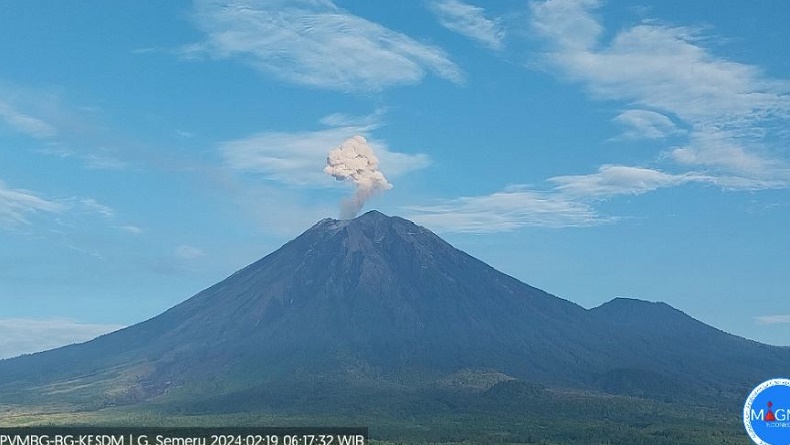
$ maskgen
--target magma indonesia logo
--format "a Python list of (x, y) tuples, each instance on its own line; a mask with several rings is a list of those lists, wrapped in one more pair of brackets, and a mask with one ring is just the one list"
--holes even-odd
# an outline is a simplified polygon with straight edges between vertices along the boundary
[(790, 379), (771, 379), (757, 386), (749, 395), (744, 406), (743, 417), (744, 425), (750, 438), (758, 445), (790, 445)]

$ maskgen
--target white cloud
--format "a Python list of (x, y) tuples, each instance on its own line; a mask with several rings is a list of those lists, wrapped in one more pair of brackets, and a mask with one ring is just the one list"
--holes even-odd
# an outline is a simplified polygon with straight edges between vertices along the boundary
[(546, 181), (551, 186), (544, 190), (528, 187), (510, 187), (492, 194), (445, 200), (433, 205), (406, 208), (414, 219), (438, 230), (466, 232), (508, 231), (527, 226), (552, 227), (574, 227), (609, 223), (617, 219), (599, 215), (594, 206), (597, 201), (621, 195), (637, 195), (659, 189), (693, 183), (713, 185), (731, 190), (752, 190), (790, 187), (790, 169), (786, 160), (771, 155), (764, 140), (771, 136), (781, 138), (781, 128), (790, 117), (790, 83), (765, 77), (758, 68), (717, 57), (703, 46), (704, 38), (698, 30), (664, 25), (655, 21), (647, 21), (614, 33), (610, 41), (604, 41), (605, 30), (594, 11), (602, 3), (596, 0), (551, 0), (532, 2), (532, 28), (549, 43), (544, 61), (547, 67), (557, 70), (569, 80), (582, 83), (596, 99), (627, 102), (627, 109), (613, 120), (629, 128), (618, 139), (660, 139), (672, 135), (685, 141), (657, 155), (657, 162), (673, 161), (669, 172), (654, 168), (624, 165), (602, 165), (594, 174), (554, 176)]
[(790, 324), (790, 315), (770, 315), (766, 316), (759, 316), (755, 317), (756, 321), (760, 324), (765, 324), (769, 325), (776, 324)]
[(671, 119), (662, 114), (647, 110), (631, 109), (623, 112), (612, 120), (626, 127), (626, 131), (617, 138), (624, 139), (660, 139), (672, 135), (684, 133), (682, 130), (678, 129)]
[(122, 226), (116, 226), (115, 228), (122, 231), (135, 235), (139, 235), (144, 233), (144, 230), (142, 228), (132, 225), (126, 225)]
[(75, 150), (68, 148), (59, 141), (55, 142), (44, 147), (37, 149), (36, 152), (46, 155), (67, 159), (71, 158), (78, 159), (83, 163), (86, 168), (97, 170), (118, 170), (129, 166), (127, 163), (117, 158), (106, 149), (94, 148)]
[[(316, 131), (293, 133), (267, 132), (221, 144), (220, 151), (227, 166), (234, 170), (259, 174), (271, 180), (290, 185), (301, 186), (330, 187), (337, 183), (323, 172), (328, 152), (356, 134), (365, 134), (370, 127), (345, 126)], [(384, 142), (368, 138), (368, 143), (374, 150), (380, 162), (380, 169), (388, 177), (395, 177), (411, 171), (423, 168), (430, 164), (430, 158), (424, 154), (408, 154), (390, 151)]]
[[(758, 67), (740, 63), (717, 56), (703, 45), (708, 41), (700, 30), (687, 27), (672, 26), (649, 20), (616, 32), (609, 42), (603, 39), (604, 29), (595, 14), (600, 2), (595, 0), (550, 0), (531, 3), (532, 28), (549, 43), (545, 62), (571, 80), (584, 84), (592, 96), (599, 99), (625, 101), (635, 107), (649, 109), (658, 115), (647, 116), (621, 115), (616, 119), (635, 128), (631, 136), (661, 136), (674, 129), (674, 122), (660, 118), (670, 116), (689, 130), (687, 143), (664, 157), (688, 168), (705, 169), (707, 175), (720, 176), (727, 182), (782, 184), (790, 187), (790, 175), (787, 161), (772, 155), (764, 142), (770, 136), (778, 137), (790, 116), (790, 81), (767, 78)], [(739, 176), (742, 181), (732, 181)]]
[(617, 165), (604, 165), (596, 173), (585, 175), (569, 175), (552, 177), (547, 181), (555, 185), (551, 189), (542, 191), (524, 186), (511, 186), (494, 194), (446, 200), (434, 205), (405, 207), (406, 212), (412, 212), (411, 218), (439, 231), (468, 232), (480, 233), (510, 231), (525, 227), (544, 227), (553, 228), (593, 226), (615, 222), (617, 218), (599, 214), (592, 205), (595, 201), (619, 195), (637, 195), (661, 188), (675, 186), (689, 182), (711, 183), (711, 178), (703, 175), (687, 174), (675, 175), (647, 168)]
[(71, 200), (74, 201), (88, 213), (97, 214), (106, 218), (113, 218), (116, 214), (115, 210), (110, 207), (100, 203), (96, 200), (92, 198), (80, 198)]
[(611, 218), (602, 217), (589, 205), (581, 201), (569, 199), (559, 193), (534, 191), (523, 187), (514, 186), (489, 195), (458, 198), (444, 201), (436, 205), (404, 207), (410, 218), (434, 230), (443, 231), (480, 233), (510, 231), (525, 227), (581, 227), (602, 224), (612, 221)]
[(380, 169), (386, 173), (388, 177), (395, 178), (410, 172), (428, 167), (431, 163), (431, 159), (428, 155), (423, 153), (409, 154), (390, 151), (383, 141), (375, 140), (368, 140), (368, 144), (373, 148), (380, 162)]
[(327, 152), (353, 134), (349, 134), (344, 128), (298, 133), (283, 133), (273, 132), (261, 133), (248, 137), (223, 143), (220, 148), (226, 165), (235, 170), (257, 173), (275, 181), (293, 185), (311, 185), (332, 183), (323, 172)]
[(41, 145), (33, 149), (38, 153), (65, 159), (71, 158), (78, 159), (89, 169), (119, 169), (128, 165), (118, 158), (119, 150), (114, 146), (122, 144), (103, 133), (102, 126), (94, 121), (96, 113), (100, 111), (94, 107), (77, 106), (65, 104), (60, 93), (17, 85), (8, 85), (0, 81), (0, 120), (19, 133), (41, 141)]
[(552, 177), (547, 181), (556, 184), (556, 191), (570, 197), (604, 197), (627, 194), (636, 195), (666, 187), (676, 186), (699, 178), (693, 175), (675, 175), (666, 173), (653, 169), (620, 165), (603, 165), (596, 173), (584, 175), (571, 175)]
[(727, 172), (748, 178), (755, 179), (790, 181), (790, 166), (783, 160), (761, 156), (751, 151), (738, 141), (737, 136), (729, 136), (724, 132), (714, 133), (696, 132), (687, 146), (672, 149), (668, 154), (670, 158), (682, 165), (695, 166), (703, 165), (716, 167), (720, 171)]
[(622, 195), (637, 195), (659, 189), (693, 183), (713, 185), (731, 190), (750, 190), (790, 187), (790, 168), (785, 160), (770, 155), (765, 140), (767, 136), (779, 136), (775, 128), (786, 124), (790, 113), (790, 83), (766, 78), (758, 68), (717, 57), (702, 45), (704, 39), (697, 30), (648, 21), (616, 32), (610, 41), (604, 41), (605, 30), (594, 13), (600, 2), (596, 0), (551, 0), (532, 3), (532, 28), (548, 42), (545, 63), (572, 81), (582, 83), (596, 99), (627, 102), (627, 109), (613, 120), (629, 128), (618, 139), (658, 139), (670, 136), (684, 138), (683, 142), (657, 155), (657, 162), (672, 161), (670, 172), (648, 167), (605, 164), (591, 174), (557, 176), (547, 179), (548, 189), (513, 187), (488, 195), (446, 200), (433, 205), (407, 208), (415, 219), (440, 230), (471, 232), (505, 231), (527, 226), (554, 227), (574, 227), (609, 223), (616, 219), (600, 215), (594, 207), (596, 201)]
[[(116, 211), (92, 198), (75, 197), (52, 199), (45, 198), (31, 191), (11, 188), (0, 179), (0, 230), (4, 230), (18, 233), (28, 233), (35, 230), (40, 225), (48, 226), (50, 233), (64, 234), (79, 231), (84, 231), (91, 221), (95, 222), (97, 217), (104, 223), (117, 220)], [(120, 230), (130, 233), (137, 233), (138, 228), (131, 226), (114, 226)], [(82, 249), (69, 243), (71, 242), (61, 240), (68, 248)]]
[(119, 325), (82, 323), (73, 320), (57, 318), (49, 319), (33, 319), (9, 318), (0, 320), (0, 358), (7, 358), (17, 356), (22, 354), (38, 352), (75, 343), (83, 342), (104, 334), (117, 330), (123, 327)]
[(605, 198), (618, 195), (638, 195), (662, 188), (673, 187), (691, 183), (714, 185), (729, 190), (761, 190), (783, 188), (787, 186), (785, 182), (777, 180), (746, 178), (742, 176), (721, 174), (713, 175), (702, 172), (691, 171), (677, 174), (668, 173), (648, 168), (620, 165), (604, 165), (595, 173), (583, 175), (568, 175), (549, 178), (548, 181), (557, 185), (554, 190), (574, 199), (592, 199)]
[(182, 138), (193, 138), (196, 136), (195, 133), (183, 130), (178, 129), (174, 131), (176, 135)]
[(583, 52), (593, 47), (604, 29), (597, 20), (586, 12), (600, 5), (599, 0), (554, 0), (556, 1), (536, 2), (531, 3), (532, 21), (531, 26), (541, 35), (545, 36), (558, 47), (568, 51), (574, 50)]
[(459, 0), (438, 0), (430, 3), (430, 7), (437, 16), (441, 25), (450, 30), (465, 36), (477, 42), (482, 45), (495, 50), (503, 50), (504, 29), (497, 21), (486, 18), (482, 8), (465, 3)]
[(207, 56), (217, 59), (236, 58), (263, 72), (288, 82), (324, 88), (350, 91), (357, 90), (377, 90), (393, 85), (418, 83), (428, 71), (456, 83), (463, 82), (464, 77), (461, 71), (440, 48), (419, 42), (405, 35), (344, 11), (329, 0), (197, 0), (193, 16), (197, 27), (207, 35), (203, 41), (182, 48), (182, 55), (189, 58)]
[(180, 245), (175, 248), (174, 253), (177, 258), (188, 261), (195, 260), (203, 257), (206, 255), (204, 251), (194, 246), (188, 245)]
[(87, 154), (83, 154), (79, 156), (88, 169), (103, 170), (118, 170), (123, 169), (129, 166), (128, 163), (112, 156), (93, 153), (89, 153)]
[(0, 119), (12, 128), (17, 131), (38, 139), (48, 139), (56, 136), (58, 132), (56, 128), (41, 119), (26, 114), (14, 108), (6, 102), (0, 101)]
[(30, 224), (29, 216), (38, 213), (62, 213), (67, 207), (62, 203), (48, 200), (38, 196), (32, 192), (26, 190), (9, 188), (3, 181), (0, 181), (0, 228), (12, 229), (22, 226)]
[(357, 116), (344, 113), (333, 113), (320, 119), (321, 124), (331, 127), (359, 127), (372, 129), (380, 125), (381, 118), (385, 113), (387, 109), (380, 108), (370, 115), (361, 115)]

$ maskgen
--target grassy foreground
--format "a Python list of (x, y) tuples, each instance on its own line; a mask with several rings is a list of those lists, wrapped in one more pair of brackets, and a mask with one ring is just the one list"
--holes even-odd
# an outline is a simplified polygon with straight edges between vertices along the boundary
[(371, 443), (386, 444), (410, 444), (423, 443), (446, 444), (500, 444), (669, 445), (748, 445), (752, 442), (746, 437), (737, 412), (733, 407), (722, 409), (672, 404), (629, 397), (549, 391), (540, 391), (521, 398), (508, 398), (481, 402), (455, 395), (423, 410), (397, 404), (377, 409), (370, 406), (334, 409), (330, 406), (316, 407), (308, 415), (286, 410), (278, 412), (271, 410), (219, 413), (185, 412), (164, 404), (149, 403), (132, 407), (116, 407), (93, 411), (77, 411), (66, 405), (32, 407), (0, 406), (0, 426), (32, 426), (36, 425), (91, 426), (366, 426), (370, 427)]

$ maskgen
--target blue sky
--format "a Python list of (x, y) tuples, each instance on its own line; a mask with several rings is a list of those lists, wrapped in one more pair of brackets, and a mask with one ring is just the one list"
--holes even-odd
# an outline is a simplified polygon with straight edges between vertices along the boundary
[(366, 136), (393, 188), (375, 197), (365, 206), (418, 221), (469, 253), (526, 282), (589, 308), (619, 296), (664, 302), (725, 331), (767, 343), (790, 346), (790, 150), (790, 48), (790, 5), (780, 2), (665, 1), (649, 3), (584, 0), (465, 2), (458, 0), (391, 2), (336, 0), (135, 1), (109, 6), (100, 1), (50, 2), (6, 1), (0, 7), (0, 264), (0, 357), (83, 339), (152, 317), (275, 249), (322, 218), (338, 216), (339, 204), (353, 189), (322, 172), (327, 152), (355, 134)]

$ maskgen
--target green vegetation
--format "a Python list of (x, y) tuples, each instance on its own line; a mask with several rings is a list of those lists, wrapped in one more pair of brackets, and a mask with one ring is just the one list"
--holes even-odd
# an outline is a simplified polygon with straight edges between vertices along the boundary
[(185, 426), (324, 426), (331, 425), (344, 426), (361, 425), (370, 427), (371, 438), (378, 444), (411, 444), (416, 443), (461, 444), (486, 443), (551, 445), (556, 444), (703, 445), (750, 444), (739, 421), (738, 407), (734, 404), (717, 407), (667, 403), (643, 399), (594, 393), (551, 390), (513, 380), (503, 380), (486, 391), (443, 388), (413, 392), (393, 392), (362, 398), (336, 390), (329, 394), (306, 396), (298, 401), (299, 406), (271, 399), (267, 404), (281, 406), (280, 411), (261, 405), (255, 410), (230, 405), (209, 412), (205, 404), (188, 405), (180, 398), (178, 406), (164, 402), (143, 404), (132, 407), (115, 407), (92, 411), (70, 411), (65, 406), (47, 406), (35, 408), (0, 407), (0, 424), (6, 426), (41, 425)]

